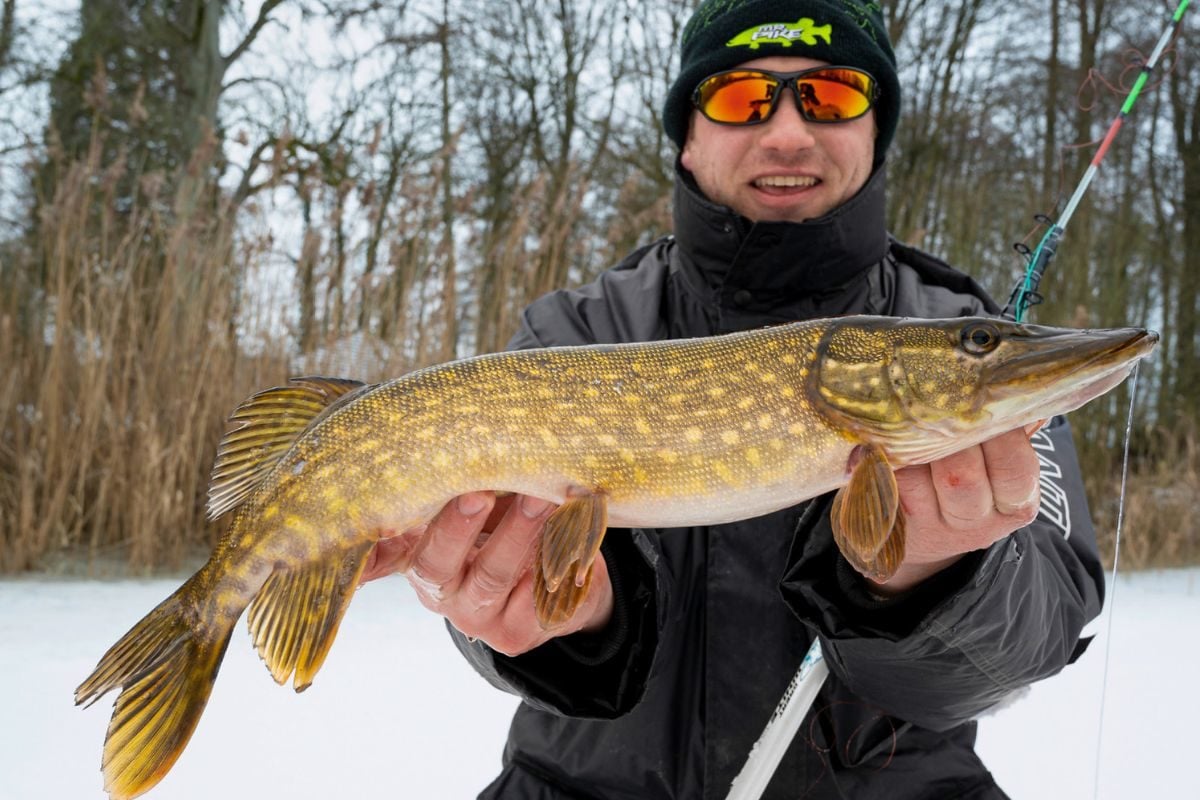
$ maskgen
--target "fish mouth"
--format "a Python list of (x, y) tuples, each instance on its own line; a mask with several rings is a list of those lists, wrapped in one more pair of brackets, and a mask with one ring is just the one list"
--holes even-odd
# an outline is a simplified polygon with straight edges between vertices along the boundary
[(1053, 404), (1054, 413), (1066, 413), (1109, 391), (1128, 376), (1138, 361), (1151, 353), (1159, 342), (1159, 334), (1140, 328), (1078, 330), (1029, 325), (1020, 325), (1009, 339), (1010, 346), (990, 372), (987, 381), (989, 387), (1006, 395), (1026, 394), (1033, 400)]

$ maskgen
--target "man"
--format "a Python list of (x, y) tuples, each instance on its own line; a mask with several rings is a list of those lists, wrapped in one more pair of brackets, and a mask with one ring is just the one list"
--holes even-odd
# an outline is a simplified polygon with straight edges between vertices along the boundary
[[(771, 798), (1003, 798), (973, 750), (976, 716), (1031, 682), (1057, 672), (1081, 652), (1080, 630), (1100, 609), (1103, 580), (1067, 425), (1057, 419), (1038, 436), (1044, 456), (1061, 476), (1055, 515), (1039, 514), (1039, 459), (1026, 431), (1015, 431), (929, 465), (902, 470), (897, 477), (907, 522), (908, 552), (898, 573), (882, 585), (856, 573), (832, 545), (828, 497), (756, 519), (696, 529), (615, 531), (606, 536), (589, 597), (565, 627), (545, 632), (534, 619), (529, 564), (534, 543), (551, 508), (544, 500), (468, 495), (447, 506), (429, 526), (380, 544), (370, 578), (412, 562), (408, 575), (423, 603), (448, 619), (457, 646), (487, 680), (525, 700), (514, 719), (500, 777), (480, 796), (490, 798), (723, 798), (815, 635), (820, 636), (832, 673), (766, 792)], [(968, 277), (889, 238), (884, 226), (884, 159), (898, 118), (900, 89), (878, 4), (849, 0), (706, 0), (684, 30), (680, 74), (665, 104), (665, 129), (679, 147), (674, 234), (638, 251), (589, 286), (544, 296), (528, 308), (512, 347), (637, 341), (718, 334), (800, 319), (854, 313), (939, 317), (997, 312), (996, 304)]]

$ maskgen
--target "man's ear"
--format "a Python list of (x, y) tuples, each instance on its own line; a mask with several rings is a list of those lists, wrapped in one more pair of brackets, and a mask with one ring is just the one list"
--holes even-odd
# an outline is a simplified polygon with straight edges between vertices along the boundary
[(690, 144), (692, 140), (694, 121), (694, 115), (689, 115), (688, 124), (683, 147), (680, 153), (680, 164), (690, 172), (694, 172), (691, 161), (692, 159), (690, 152)]

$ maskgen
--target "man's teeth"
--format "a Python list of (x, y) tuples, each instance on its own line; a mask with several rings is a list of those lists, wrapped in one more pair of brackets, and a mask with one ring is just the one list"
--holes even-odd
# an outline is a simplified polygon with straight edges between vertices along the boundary
[(815, 178), (810, 176), (769, 176), (756, 179), (753, 184), (758, 187), (808, 187), (816, 185), (819, 181)]

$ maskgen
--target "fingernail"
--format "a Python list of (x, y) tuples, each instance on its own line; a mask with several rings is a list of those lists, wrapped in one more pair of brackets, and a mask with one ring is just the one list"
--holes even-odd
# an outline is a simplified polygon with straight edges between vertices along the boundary
[(487, 503), (483, 495), (473, 493), (460, 496), (457, 502), (458, 509), (463, 515), (471, 516), (480, 512), (484, 509)]
[(529, 518), (536, 518), (542, 515), (553, 503), (540, 498), (529, 496), (523, 496), (521, 502), (521, 509), (524, 515)]

